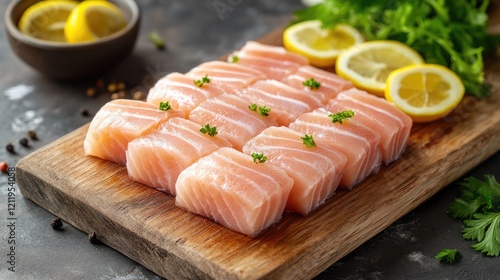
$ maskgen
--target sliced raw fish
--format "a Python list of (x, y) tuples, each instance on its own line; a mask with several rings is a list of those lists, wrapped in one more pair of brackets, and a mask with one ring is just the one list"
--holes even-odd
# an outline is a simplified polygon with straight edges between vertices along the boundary
[(271, 108), (271, 112), (277, 115), (277, 121), (279, 125), (286, 126), (302, 114), (323, 106), (319, 99), (311, 95), (304, 94), (304, 92), (291, 87), (285, 84), (275, 80), (262, 80), (256, 82), (246, 89), (236, 92), (236, 94), (244, 98), (250, 102), (265, 106)]
[(213, 137), (200, 132), (200, 125), (188, 120), (176, 117), (170, 119), (153, 132), (137, 138), (129, 143), (126, 154), (127, 158), (127, 168), (129, 177), (133, 180), (175, 196), (175, 183), (180, 172), (202, 157), (216, 150), (221, 147), (231, 147), (231, 144), (221, 136), (217, 135)]
[[(327, 103), (329, 99), (335, 98), (339, 92), (352, 88), (353, 88), (353, 84), (349, 81), (342, 78), (331, 72), (307, 65), (301, 67), (294, 73), (284, 78), (282, 82), (295, 88), (316, 96), (325, 104)], [(320, 83), (320, 87), (315, 89), (304, 85), (303, 83), (311, 78)]]
[(351, 89), (339, 94), (336, 99), (332, 99), (327, 105), (327, 110), (332, 111), (340, 111), (350, 109), (356, 113), (353, 119), (369, 127), (380, 135), (383, 161), (387, 164), (399, 158), (406, 147), (408, 137), (412, 126), (412, 119), (399, 110), (392, 104), (383, 99), (356, 89)]
[(317, 109), (315, 111), (301, 115), (296, 121), (290, 124), (290, 128), (313, 136), (315, 140), (318, 144), (327, 146), (340, 152), (347, 156), (347, 160), (339, 186), (342, 189), (351, 189), (356, 184), (360, 182), (372, 173), (378, 171), (381, 163), (380, 136), (369, 128), (351, 119), (343, 121), (343, 123), (332, 123), (332, 118), (328, 117), (330, 113), (324, 109)]
[(231, 230), (239, 232), (252, 237), (256, 236), (264, 230), (278, 221), (282, 216), (293, 182), (284, 171), (272, 164), (266, 163), (255, 163), (251, 156), (242, 153), (232, 148), (221, 148), (202, 158), (180, 173), (176, 185), (176, 205), (190, 212), (207, 217)]
[(247, 154), (258, 153), (262, 153), (267, 156), (267, 161), (276, 165), (285, 170), (290, 177), (294, 180), (294, 184), (290, 193), (286, 206), (286, 210), (296, 212), (305, 215), (318, 207), (334, 194), (338, 186), (347, 159), (345, 155), (339, 152), (321, 144), (316, 144), (316, 146), (308, 147), (304, 144), (302, 138), (305, 135), (287, 127), (271, 127), (266, 129), (246, 143), (242, 151)]
[(158, 106), (143, 101), (122, 99), (118, 99), (106, 103), (95, 115), (88, 129), (84, 143), (85, 154), (97, 157), (115, 162), (121, 165), (125, 165), (126, 161), (126, 157), (125, 152), (130, 141), (155, 129), (162, 123), (172, 117), (182, 117), (183, 113), (177, 110), (171, 109), (167, 111), (161, 111)]
[(228, 62), (233, 62), (245, 66), (256, 69), (262, 72), (270, 79), (280, 80), (297, 71), (300, 66), (308, 65), (308, 59), (302, 56), (288, 51), (283, 47), (267, 45), (259, 43), (253, 41), (249, 41), (243, 46), (241, 50), (235, 52), (228, 57)]
[(203, 126), (207, 124), (211, 127), (215, 126), (218, 133), (230, 142), (234, 148), (240, 150), (247, 141), (269, 126), (278, 125), (273, 115), (263, 116), (256, 112), (249, 109), (251, 103), (237, 95), (227, 94), (222, 95), (208, 99), (202, 103), (190, 113), (189, 119)]
[(183, 112), (186, 119), (193, 108), (206, 99), (220, 95), (225, 92), (220, 88), (211, 83), (207, 83), (200, 87), (195, 84), (193, 78), (179, 73), (171, 73), (159, 80), (149, 92), (147, 98), (147, 102), (158, 105), (162, 102), (169, 102), (169, 105), (173, 108)]
[(261, 72), (251, 68), (234, 63), (230, 63), (221, 61), (212, 61), (203, 63), (189, 71), (186, 75), (193, 78), (195, 80), (199, 80), (206, 76), (210, 81), (210, 83), (222, 89), (228, 93), (233, 93), (237, 90), (247, 87), (256, 81), (261, 79), (265, 79), (267, 77)]

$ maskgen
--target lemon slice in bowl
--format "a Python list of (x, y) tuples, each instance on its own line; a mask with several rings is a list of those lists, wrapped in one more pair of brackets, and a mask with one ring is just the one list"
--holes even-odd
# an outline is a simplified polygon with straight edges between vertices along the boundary
[(34, 4), (27, 9), (26, 10), (21, 17), (18, 26), (19, 30), (26, 35), (36, 38), (49, 41), (58, 42), (65, 42), (64, 27), (67, 19), (73, 9), (76, 8), (79, 2), (75, 1), (70, 1), (59, 0), (55, 1), (42, 1)]
[(285, 29), (283, 33), (283, 41), (285, 48), (292, 52), (300, 54), (308, 58), (311, 65), (324, 68), (334, 66), (336, 60), (340, 53), (351, 47), (364, 41), (363, 36), (354, 28), (348, 25), (339, 24), (332, 30), (322, 28), (322, 23), (318, 20), (310, 20), (297, 23)]
[(465, 90), (461, 79), (452, 71), (444, 66), (431, 64), (423, 64), (408, 66), (396, 70), (389, 75), (385, 92), (385, 96), (388, 101), (392, 102), (416, 122), (430, 122), (444, 117), (457, 107), (464, 95)]
[(113, 4), (106, 1), (92, 0), (88, 0), (82, 2), (72, 11), (67, 20), (64, 30), (64, 32), (68, 43), (74, 43), (91, 42), (110, 35), (120, 30), (126, 26), (127, 21), (121, 10)]
[(336, 64), (336, 71), (338, 75), (351, 81), (358, 88), (379, 96), (384, 96), (385, 84), (387, 78), (391, 72), (399, 68), (409, 65), (425, 63), (423, 59), (419, 53), (410, 47), (397, 41), (384, 40), (366, 42), (353, 47), (347, 50), (338, 57)]

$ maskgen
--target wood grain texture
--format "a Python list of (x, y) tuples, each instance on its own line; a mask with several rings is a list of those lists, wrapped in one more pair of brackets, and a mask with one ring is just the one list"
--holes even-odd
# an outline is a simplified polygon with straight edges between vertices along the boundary
[[(99, 159), (84, 156), (83, 141), (88, 125), (84, 126), (27, 156), (18, 163), (16, 171), (18, 185), (23, 195), (86, 233), (95, 232), (99, 240), (168, 279), (305, 279), (313, 277), (375, 235), (500, 149), (500, 91), (496, 87), (491, 99), (480, 101), (467, 96), (452, 114), (439, 121), (426, 125), (414, 125), (407, 148), (401, 160), (384, 167), (349, 192), (340, 192), (307, 217), (286, 213), (280, 222), (257, 238), (251, 238), (231, 231), (202, 217), (185, 212), (174, 205), (174, 198), (129, 180), (125, 168)], [(487, 76), (490, 81), (500, 80), (500, 61), (494, 58), (487, 68)], [(281, 29), (261, 39), (263, 43), (281, 44)]]

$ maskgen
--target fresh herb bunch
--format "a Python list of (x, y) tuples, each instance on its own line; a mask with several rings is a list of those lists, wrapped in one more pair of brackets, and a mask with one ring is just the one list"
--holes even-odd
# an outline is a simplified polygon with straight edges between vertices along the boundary
[(500, 256), (500, 183), (496, 181), (495, 177), (491, 175), (485, 175), (485, 182), (481, 181), (473, 177), (468, 178), (462, 184), (462, 192), (460, 197), (455, 199), (448, 209), (449, 213), (455, 218), (463, 220), (465, 226), (462, 232), (464, 238), (470, 240), (476, 240), (479, 242), (472, 246), (475, 250), (485, 253), (489, 256)]
[(496, 46), (500, 44), (500, 36), (492, 36), (487, 33), (488, 16), (486, 10), (489, 4), (489, 0), (354, 0), (347, 1), (339, 0), (325, 0), (323, 3), (295, 12), (296, 19), (291, 24), (302, 21), (316, 19), (321, 20), (325, 28), (332, 28), (339, 23), (348, 24), (358, 29), (364, 35), (367, 40), (396, 40), (404, 43), (421, 53), (427, 63), (440, 64), (446, 66), (459, 75), (465, 86), (467, 93), (479, 97), (488, 97), (491, 86), (485, 82), (483, 55), (494, 51)]

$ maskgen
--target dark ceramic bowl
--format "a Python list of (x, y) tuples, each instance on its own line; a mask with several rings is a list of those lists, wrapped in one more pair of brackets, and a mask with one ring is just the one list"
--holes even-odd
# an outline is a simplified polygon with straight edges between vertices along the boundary
[(26, 63), (43, 74), (50, 77), (60, 79), (79, 79), (97, 75), (113, 67), (133, 50), (138, 33), (140, 22), (140, 13), (137, 4), (132, 0), (110, 0), (121, 9), (128, 20), (127, 26), (118, 32), (109, 36), (93, 42), (75, 44), (51, 42), (34, 38), (21, 33), (17, 27), (19, 21), (24, 11), (39, 0), (13, 0), (6, 9), (4, 18), (5, 22), (5, 28), (9, 43), (14, 53)]

